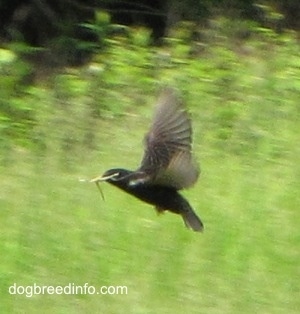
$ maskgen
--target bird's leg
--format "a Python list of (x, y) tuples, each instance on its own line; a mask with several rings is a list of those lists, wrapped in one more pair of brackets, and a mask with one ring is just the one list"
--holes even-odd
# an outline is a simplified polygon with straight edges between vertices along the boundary
[(155, 206), (155, 208), (157, 215), (162, 215), (160, 214), (164, 213), (165, 209), (162, 208), (158, 206)]

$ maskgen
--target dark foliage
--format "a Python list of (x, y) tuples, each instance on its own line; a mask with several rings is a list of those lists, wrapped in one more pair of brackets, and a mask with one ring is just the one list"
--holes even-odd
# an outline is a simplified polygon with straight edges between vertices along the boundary
[[(279, 32), (285, 27), (300, 28), (300, 2), (296, 0), (283, 1), (275, 0), (265, 2), (261, 5), (253, 0), (207, 0), (203, 1), (197, 0), (174, 1), (168, 0), (145, 0), (141, 1), (127, 0), (123, 1), (107, 0), (86, 1), (82, 0), (3, 0), (0, 4), (0, 41), (12, 42), (21, 41), (33, 47), (42, 47), (50, 49), (50, 54), (38, 54), (38, 60), (51, 60), (51, 65), (62, 65), (66, 64), (79, 65), (87, 61), (89, 57), (96, 49), (103, 48), (103, 38), (108, 34), (95, 27), (87, 27), (87, 25), (95, 25), (97, 21), (97, 12), (100, 10), (108, 12), (110, 16), (110, 22), (113, 24), (145, 26), (152, 30), (152, 43), (157, 44), (166, 33), (167, 28), (180, 21), (185, 20), (193, 21), (197, 24), (205, 22), (209, 18), (215, 15), (222, 15), (239, 18), (254, 20), (269, 28)], [(269, 12), (279, 12), (280, 18), (270, 18)]]

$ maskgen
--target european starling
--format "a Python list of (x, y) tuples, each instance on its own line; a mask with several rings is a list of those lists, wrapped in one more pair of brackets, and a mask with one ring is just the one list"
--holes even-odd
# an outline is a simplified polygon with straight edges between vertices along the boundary
[(196, 231), (203, 231), (203, 225), (201, 221), (195, 213), (186, 199), (177, 191), (191, 186), (197, 181), (199, 174), (199, 170), (195, 162), (193, 161), (191, 152), (192, 132), (191, 122), (185, 108), (172, 89), (168, 88), (163, 91), (158, 100), (151, 127), (145, 138), (145, 152), (140, 166), (137, 170), (133, 171), (117, 168), (108, 170), (101, 176), (91, 180), (91, 182), (95, 182), (106, 181), (141, 200), (155, 206), (156, 211), (160, 213), (167, 210), (174, 213), (181, 215), (186, 226)]

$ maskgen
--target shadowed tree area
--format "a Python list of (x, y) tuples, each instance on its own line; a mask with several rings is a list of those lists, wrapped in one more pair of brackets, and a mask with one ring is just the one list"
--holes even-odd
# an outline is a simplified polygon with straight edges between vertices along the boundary
[[(103, 47), (103, 38), (112, 32), (117, 32), (117, 27), (109, 27), (108, 23), (121, 25), (144, 26), (150, 28), (153, 43), (159, 43), (163, 37), (168, 33), (168, 29), (181, 21), (191, 21), (201, 25), (206, 24), (212, 17), (221, 15), (233, 18), (240, 18), (254, 21), (264, 26), (280, 31), (285, 27), (299, 29), (300, 12), (299, 1), (295, 0), (285, 1), (266, 1), (258, 2), (251, 0), (212, 0), (200, 1), (196, 0), (174, 1), (129, 1), (101, 1), (39, 0), (3, 0), (0, 5), (0, 34), (3, 42), (23, 41), (30, 46), (47, 48), (51, 50), (51, 60), (59, 65), (69, 64), (73, 65), (85, 63), (96, 47)], [(99, 21), (99, 12), (108, 12), (110, 21)]]

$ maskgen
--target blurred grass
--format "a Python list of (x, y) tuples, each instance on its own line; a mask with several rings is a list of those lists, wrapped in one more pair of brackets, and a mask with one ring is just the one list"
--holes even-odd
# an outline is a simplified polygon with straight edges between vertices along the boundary
[[(7, 84), (1, 106), (9, 109), (2, 112), (1, 137), (0, 192), (1, 310), (5, 313), (69, 312), (150, 313), (298, 313), (300, 308), (299, 293), (299, 193), (300, 187), (299, 144), (299, 55), (292, 37), (278, 39), (274, 42), (254, 40), (246, 42), (237, 49), (224, 39), (208, 46), (201, 56), (190, 57), (189, 44), (179, 40), (170, 40), (167, 46), (154, 51), (118, 40), (112, 41), (110, 49), (105, 56), (98, 56), (93, 64), (79, 70), (69, 69), (49, 80), (16, 92), (14, 88), (16, 72), (4, 79)], [(102, 201), (96, 186), (78, 180), (100, 174), (111, 167), (136, 168), (142, 155), (142, 138), (149, 124), (157, 87), (167, 83), (180, 88), (192, 114), (195, 133), (194, 151), (202, 167), (201, 179), (194, 188), (184, 192), (205, 224), (205, 233), (197, 234), (185, 229), (180, 217), (167, 213), (159, 218), (151, 207), (108, 185), (103, 184), (106, 201)], [(96, 287), (104, 285), (128, 285), (128, 295), (38, 295), (28, 299), (23, 295), (8, 295), (8, 287), (14, 283), (18, 285), (83, 285), (87, 282)], [(3, 115), (11, 112), (9, 106), (18, 106), (18, 125)], [(269, 49), (269, 55), (265, 54), (266, 44)]]
[[(26, 152), (20, 152), (10, 167), (1, 169), (2, 188), (0, 195), (2, 217), (1, 222), (1, 280), (2, 304), (7, 312), (49, 312), (55, 309), (62, 313), (74, 311), (100, 311), (118, 312), (129, 311), (135, 313), (148, 312), (239, 313), (284, 313), (297, 313), (299, 308), (298, 290), (299, 286), (299, 216), (297, 211), (299, 203), (299, 166), (295, 156), (275, 163), (257, 160), (250, 164), (244, 164), (244, 157), (234, 157), (228, 154), (212, 157), (213, 153), (208, 147), (200, 147), (204, 152), (201, 161), (203, 172), (201, 180), (195, 187), (185, 193), (205, 224), (205, 232), (200, 235), (185, 229), (180, 217), (167, 213), (158, 218), (152, 208), (107, 185), (103, 185), (106, 201), (103, 202), (95, 186), (77, 181), (81, 178), (94, 175), (112, 166), (127, 166), (134, 169), (133, 161), (138, 161), (141, 153), (140, 136), (145, 130), (138, 122), (133, 132), (137, 134), (124, 152), (118, 137), (103, 144), (102, 153), (83, 156), (81, 165), (71, 172), (66, 172)], [(15, 282), (19, 285), (66, 285), (70, 282), (80, 285), (87, 282), (91, 285), (128, 285), (128, 295), (103, 296), (93, 295), (35, 296), (31, 298), (7, 295), (7, 287)], [(117, 125), (114, 129), (115, 134), (121, 134), (126, 125)], [(143, 117), (129, 118), (128, 124)]]

